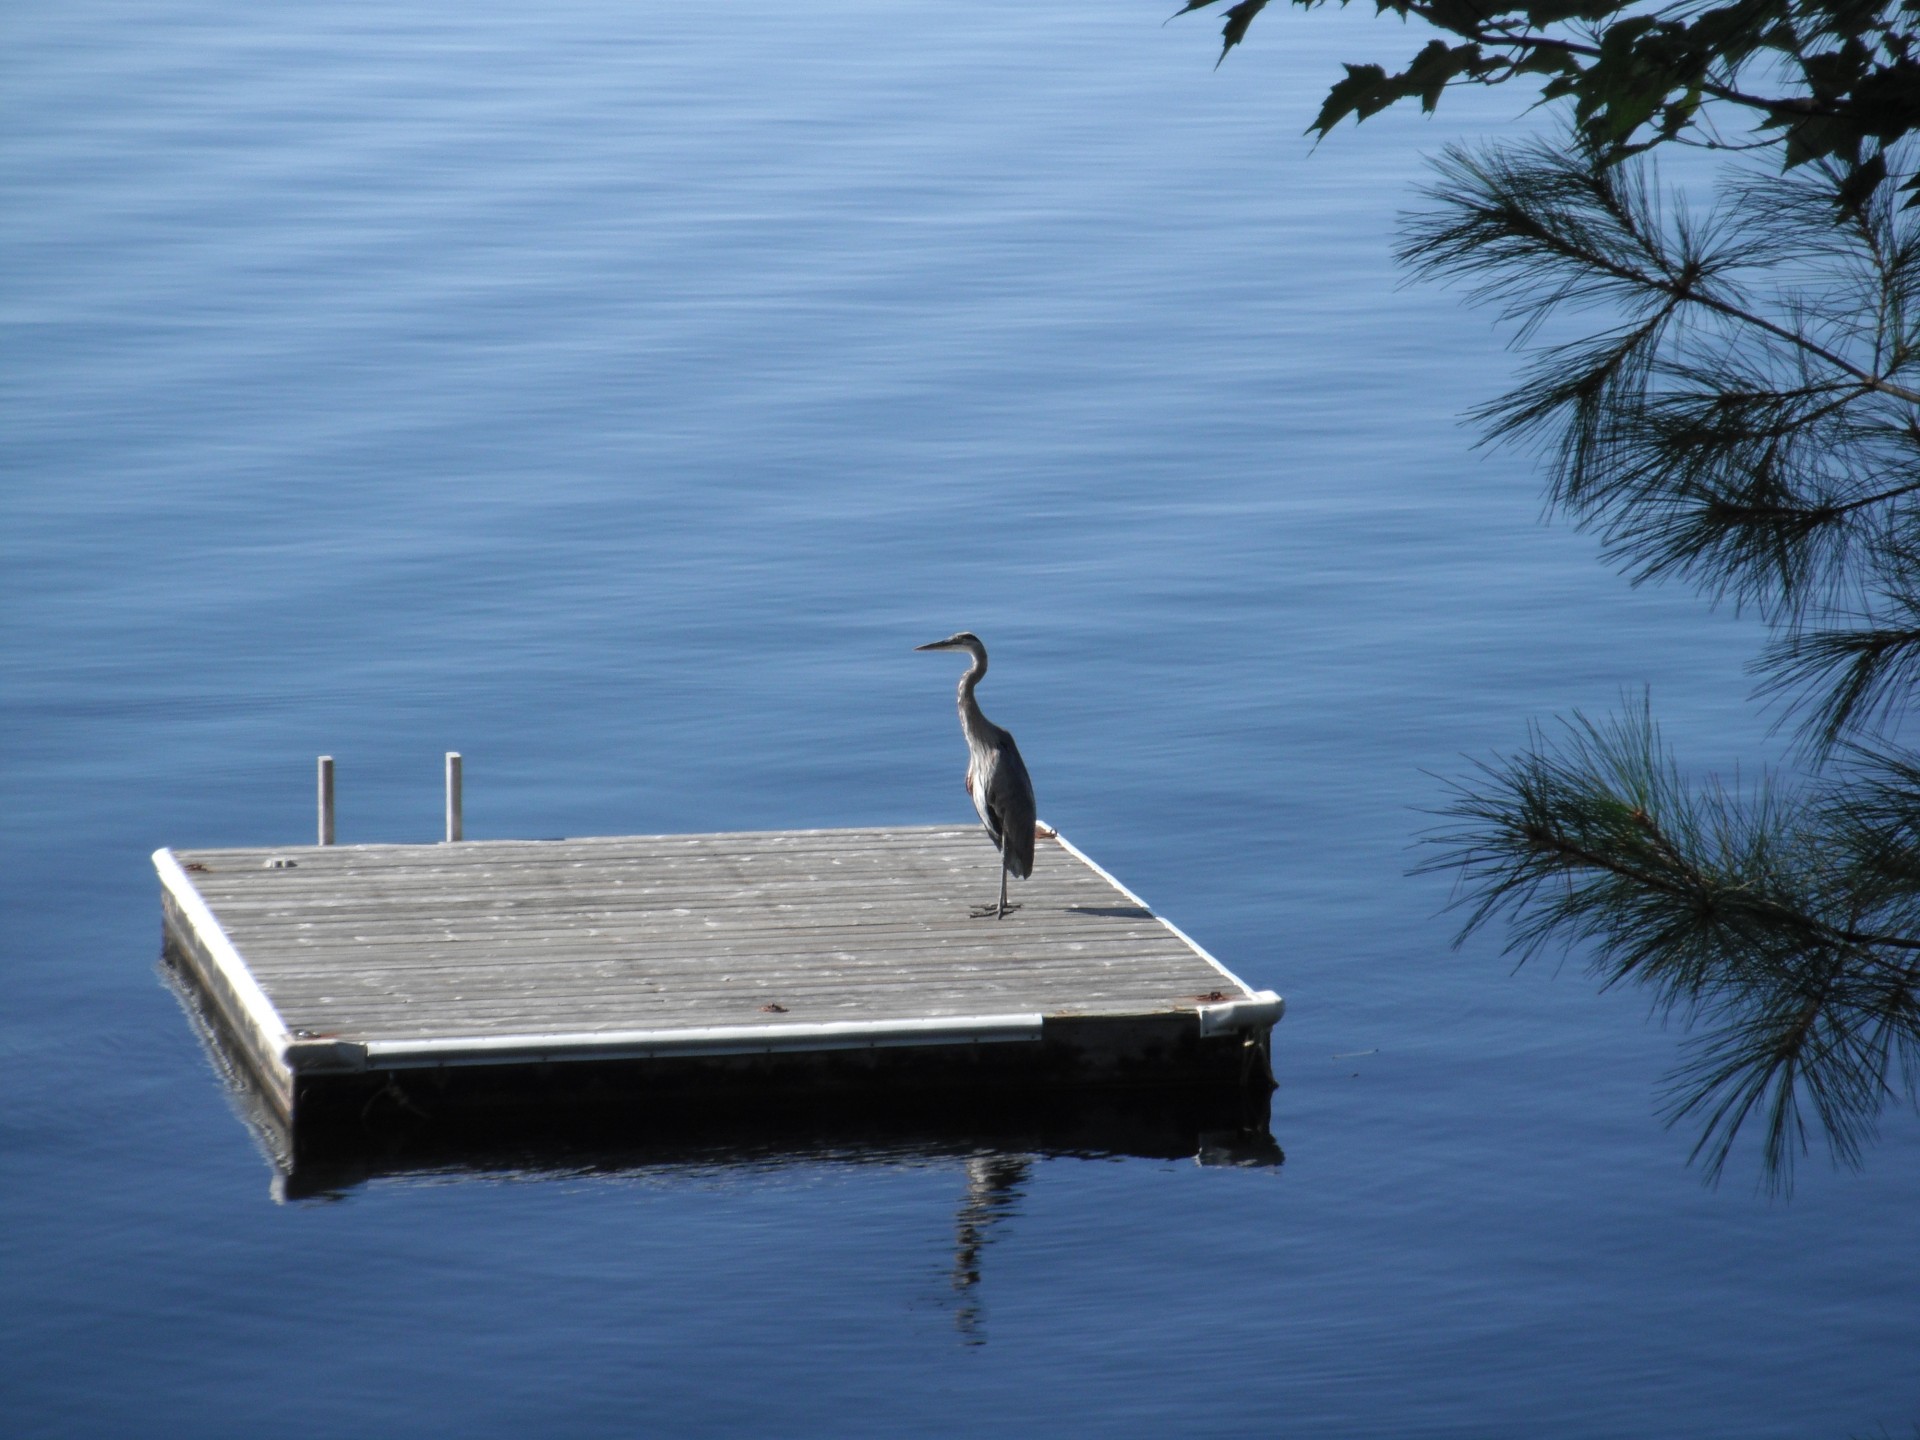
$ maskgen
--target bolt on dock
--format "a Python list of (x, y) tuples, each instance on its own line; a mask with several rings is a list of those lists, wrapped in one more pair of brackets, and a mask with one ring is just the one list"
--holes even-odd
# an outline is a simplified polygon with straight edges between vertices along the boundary
[(718, 1087), (928, 1085), (1016, 1087), (1187, 1084), (1271, 1088), (1268, 1034), (1285, 1007), (1275, 993), (1253, 990), (1063, 838), (1046, 834), (1020, 910), (1001, 920), (969, 915), (992, 871), (990, 854), (972, 826), (156, 851), (170, 953), (189, 975), (281, 1121), (361, 1113), (384, 1096), (420, 1115), (448, 1105), (517, 1106), (662, 1100)]

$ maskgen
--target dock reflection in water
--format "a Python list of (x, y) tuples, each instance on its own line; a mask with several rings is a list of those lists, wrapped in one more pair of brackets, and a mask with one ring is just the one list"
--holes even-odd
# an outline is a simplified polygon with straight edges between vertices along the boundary
[(272, 1195), (279, 1202), (337, 1197), (367, 1182), (392, 1178), (623, 1177), (690, 1169), (763, 1169), (795, 1164), (964, 1164), (967, 1179), (957, 1218), (953, 1288), (963, 1299), (979, 1276), (979, 1254), (995, 1224), (1016, 1207), (1034, 1161), (1055, 1156), (1190, 1159), (1201, 1165), (1278, 1166), (1285, 1159), (1269, 1128), (1270, 1098), (1264, 1088), (1163, 1087), (1040, 1090), (1018, 1095), (885, 1088), (856, 1095), (789, 1090), (749, 1096), (721, 1096), (641, 1111), (628, 1104), (602, 1110), (487, 1109), (429, 1114), (405, 1102), (370, 1103), (355, 1120), (289, 1128), (270, 1105), (191, 981), (164, 957), (156, 969), (189, 1018), (235, 1107), (273, 1167)]

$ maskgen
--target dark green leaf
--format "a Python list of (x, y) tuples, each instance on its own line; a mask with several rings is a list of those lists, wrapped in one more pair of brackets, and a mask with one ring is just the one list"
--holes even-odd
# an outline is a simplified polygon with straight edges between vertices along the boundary
[(1231, 49), (1242, 41), (1253, 20), (1266, 5), (1267, 0), (1240, 0), (1225, 12), (1226, 16), (1223, 28), (1223, 42), (1220, 59), (1216, 61), (1216, 67)]
[(1332, 87), (1309, 131), (1324, 136), (1346, 115), (1357, 112), (1361, 118), (1376, 112), (1398, 96), (1388, 88), (1386, 71), (1378, 65), (1349, 65), (1344, 66), (1347, 76)]

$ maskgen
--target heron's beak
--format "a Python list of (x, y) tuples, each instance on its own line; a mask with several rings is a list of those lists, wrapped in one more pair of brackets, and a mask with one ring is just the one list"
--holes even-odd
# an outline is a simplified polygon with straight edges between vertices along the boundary
[(915, 651), (933, 651), (953, 648), (948, 640), (933, 642), (914, 647)]

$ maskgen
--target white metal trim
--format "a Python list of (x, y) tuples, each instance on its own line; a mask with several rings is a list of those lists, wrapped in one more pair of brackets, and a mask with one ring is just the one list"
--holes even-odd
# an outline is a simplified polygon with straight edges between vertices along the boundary
[(279, 1068), (284, 1076), (291, 1076), (284, 1054), (293, 1037), (272, 1003), (250, 972), (241, 954), (172, 851), (164, 847), (153, 852), (152, 860), (161, 882), (179, 908), (244, 1014), (244, 1019), (267, 1049), (260, 1059)]
[(1203, 1004), (1199, 1006), (1199, 1029), (1202, 1036), (1255, 1029), (1270, 1029), (1285, 1013), (1285, 1001), (1273, 991), (1260, 991), (1246, 999), (1217, 1004)]
[(633, 1059), (666, 1056), (726, 1055), (1039, 1041), (1044, 1019), (1038, 1012), (1017, 1014), (809, 1024), (690, 1027), (681, 1029), (447, 1037), (410, 1041), (366, 1041), (366, 1068), (376, 1070), (548, 1060)]

